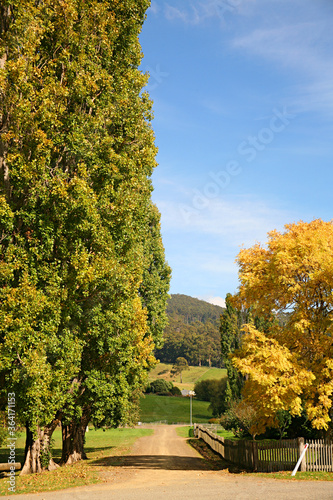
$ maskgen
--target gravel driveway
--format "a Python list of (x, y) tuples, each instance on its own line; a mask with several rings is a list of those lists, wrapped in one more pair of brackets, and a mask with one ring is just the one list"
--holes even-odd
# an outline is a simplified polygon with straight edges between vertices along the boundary
[(230, 473), (226, 470), (213, 472), (199, 454), (186, 443), (186, 439), (179, 437), (176, 433), (175, 426), (155, 426), (154, 434), (139, 439), (121, 465), (106, 467), (103, 476), (105, 482), (98, 485), (77, 488), (55, 492), (23, 495), (12, 495), (8, 498), (30, 500), (107, 500), (166, 500), (205, 499), (242, 500), (333, 500), (333, 482), (311, 481), (287, 481), (245, 476)]

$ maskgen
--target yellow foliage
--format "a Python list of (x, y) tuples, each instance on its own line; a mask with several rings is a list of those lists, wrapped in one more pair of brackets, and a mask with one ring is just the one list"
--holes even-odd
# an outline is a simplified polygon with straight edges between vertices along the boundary
[(280, 344), (276, 339), (268, 337), (257, 330), (251, 325), (244, 325), (245, 333), (242, 348), (234, 353), (232, 360), (234, 365), (241, 373), (247, 377), (243, 391), (244, 400), (256, 410), (257, 420), (251, 428), (251, 434), (259, 434), (264, 432), (266, 426), (273, 427), (277, 425), (276, 414), (278, 410), (290, 410), (292, 414), (297, 415), (301, 414), (301, 401), (300, 396), (308, 385), (312, 383), (315, 378), (313, 374), (300, 366), (295, 357), (288, 348)]
[(301, 412), (301, 399), (305, 402), (306, 411), (314, 427), (321, 429), (327, 429), (330, 418), (329, 413), (332, 406), (333, 382), (333, 344), (332, 340), (333, 328), (332, 318), (333, 310), (333, 224), (319, 219), (308, 223), (302, 222), (286, 225), (284, 234), (274, 231), (269, 233), (266, 247), (257, 244), (248, 249), (242, 249), (238, 256), (240, 286), (238, 294), (233, 297), (233, 303), (240, 307), (251, 307), (253, 314), (269, 319), (274, 314), (285, 313), (285, 321), (283, 326), (273, 324), (266, 337), (248, 324), (242, 349), (234, 355), (233, 361), (235, 365), (248, 379), (245, 385), (244, 396), (252, 405), (256, 405), (260, 416), (259, 426), (274, 425), (275, 414), (278, 409), (290, 409), (295, 415)]

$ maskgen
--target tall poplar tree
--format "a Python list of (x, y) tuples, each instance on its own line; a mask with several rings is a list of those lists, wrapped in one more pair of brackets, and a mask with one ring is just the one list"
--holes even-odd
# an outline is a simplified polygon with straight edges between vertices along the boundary
[(50, 461), (49, 441), (56, 424), (63, 422), (63, 462), (68, 463), (84, 457), (83, 443), (86, 424), (91, 419), (98, 425), (114, 425), (128, 421), (147, 371), (153, 364), (154, 339), (159, 342), (164, 321), (164, 310), (170, 271), (165, 263), (156, 212), (151, 203), (151, 174), (156, 164), (154, 138), (151, 126), (151, 102), (143, 89), (147, 78), (138, 69), (142, 56), (138, 38), (149, 2), (145, 0), (109, 1), (81, 0), (9, 1), (0, 4), (0, 129), (0, 211), (1, 235), (0, 266), (1, 296), (0, 371), (8, 392), (16, 392), (18, 414), (27, 427), (26, 459), (23, 472), (38, 472)]
[(233, 365), (230, 356), (235, 350), (240, 348), (242, 334), (241, 329), (243, 324), (247, 322), (249, 312), (238, 310), (231, 305), (231, 294), (227, 294), (225, 301), (226, 305), (226, 308), (220, 319), (221, 349), (221, 353), (224, 364), (227, 370), (228, 382), (228, 387), (229, 397), (236, 400), (240, 398), (241, 394), (241, 390), (244, 382), (244, 378)]

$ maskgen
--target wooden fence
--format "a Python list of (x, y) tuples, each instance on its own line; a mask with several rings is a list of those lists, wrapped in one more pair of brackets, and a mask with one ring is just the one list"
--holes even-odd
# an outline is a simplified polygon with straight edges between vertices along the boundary
[[(195, 436), (202, 439), (215, 451), (221, 455), (225, 459), (242, 467), (260, 472), (272, 472), (284, 470), (293, 470), (304, 448), (304, 438), (276, 441), (275, 442), (269, 441), (233, 440), (227, 439), (214, 433), (203, 425), (194, 424), (194, 431)], [(313, 467), (319, 467), (319, 463), (324, 463), (323, 454), (327, 457), (330, 455), (331, 465), (332, 467), (332, 444), (330, 448), (326, 446), (325, 453), (321, 451), (325, 448), (316, 447), (314, 453), (314, 457), (308, 463)], [(309, 468), (305, 459), (303, 459), (299, 470), (303, 471), (308, 470), (332, 470), (327, 468), (320, 468), (313, 469)], [(328, 463), (327, 458), (324, 464)], [(321, 467), (327, 467), (326, 465)]]
[[(257, 468), (256, 470), (264, 472), (275, 472), (285, 470), (293, 470), (304, 447), (304, 441), (302, 437), (298, 439), (288, 439), (273, 442), (271, 441), (267, 442), (263, 441), (253, 442), (256, 449), (257, 459)], [(305, 463), (303, 459), (300, 470), (305, 470)]]
[(306, 471), (324, 471), (333, 472), (333, 445), (332, 441), (324, 440), (307, 440), (309, 446), (305, 456), (306, 466)]

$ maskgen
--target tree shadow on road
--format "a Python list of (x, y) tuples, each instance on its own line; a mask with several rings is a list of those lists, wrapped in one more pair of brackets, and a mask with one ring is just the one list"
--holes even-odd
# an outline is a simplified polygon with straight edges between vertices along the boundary
[(168, 455), (131, 455), (123, 457), (106, 457), (92, 462), (91, 465), (100, 466), (113, 466), (137, 469), (182, 470), (195, 470), (199, 471), (204, 470), (211, 470), (211, 469), (204, 458), (187, 457)]
[(202, 439), (187, 439), (188, 442), (202, 457), (193, 457), (169, 455), (141, 455), (115, 456), (111, 456), (105, 457), (92, 461), (90, 465), (102, 467), (121, 467), (129, 469), (173, 470), (191, 470), (198, 471), (217, 470), (229, 472), (234, 474), (244, 472), (249, 472), (245, 469), (240, 467), (225, 460), (211, 449)]
[(201, 439), (188, 439), (187, 442), (203, 456), (206, 462), (210, 469), (215, 470), (224, 470), (231, 473), (235, 474), (239, 474), (243, 472), (252, 472), (238, 465), (232, 463), (222, 458), (219, 454), (214, 451)]

